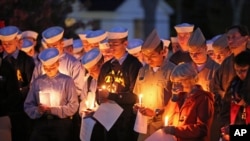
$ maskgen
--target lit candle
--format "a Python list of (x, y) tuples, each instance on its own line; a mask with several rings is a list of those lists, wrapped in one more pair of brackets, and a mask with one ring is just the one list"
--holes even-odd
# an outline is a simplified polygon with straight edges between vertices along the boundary
[(106, 89), (106, 86), (104, 85), (103, 84), (101, 88), (103, 89)]
[(139, 96), (139, 105), (142, 106), (142, 99), (143, 95), (141, 93)]
[(86, 107), (88, 110), (89, 108), (89, 102), (87, 100), (85, 101)]
[(165, 116), (164, 126), (168, 126), (168, 116)]

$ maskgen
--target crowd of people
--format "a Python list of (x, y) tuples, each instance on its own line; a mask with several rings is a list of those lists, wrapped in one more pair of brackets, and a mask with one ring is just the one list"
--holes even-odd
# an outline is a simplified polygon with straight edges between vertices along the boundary
[[(250, 121), (249, 113), (250, 95), (249, 82), (250, 52), (248, 48), (249, 36), (247, 27), (243, 25), (235, 25), (226, 28), (225, 33), (219, 33), (211, 39), (206, 39), (199, 27), (189, 23), (183, 23), (173, 26), (178, 36), (165, 39), (159, 36), (155, 29), (144, 40), (139, 38), (129, 39), (128, 28), (120, 26), (115, 26), (107, 30), (86, 30), (78, 34), (79, 38), (64, 38), (64, 29), (59, 26), (48, 27), (41, 33), (29, 30), (21, 32), (17, 26), (10, 25), (0, 28), (0, 141), (110, 141), (150, 141), (153, 135), (168, 141), (230, 141), (229, 125), (247, 125)], [(94, 115), (101, 107), (108, 103), (117, 104), (123, 110), (109, 129)], [(108, 114), (115, 114), (116, 109), (109, 109)], [(41, 44), (38, 51), (34, 50), (36, 46)], [(164, 134), (156, 135), (161, 130)], [(43, 39), (38, 40), (39, 33)], [(104, 117), (109, 115), (102, 113)], [(91, 129), (90, 123), (94, 123)]]

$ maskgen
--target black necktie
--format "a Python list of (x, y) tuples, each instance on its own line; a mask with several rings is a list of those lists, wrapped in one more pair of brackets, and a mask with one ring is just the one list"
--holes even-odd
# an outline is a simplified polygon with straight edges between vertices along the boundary
[(8, 55), (7, 57), (6, 55), (6, 60), (11, 64), (13, 65), (14, 63), (14, 57), (12, 55)]
[(115, 59), (111, 64), (112, 64), (112, 68), (116, 73), (119, 69), (120, 71), (121, 66), (118, 60)]

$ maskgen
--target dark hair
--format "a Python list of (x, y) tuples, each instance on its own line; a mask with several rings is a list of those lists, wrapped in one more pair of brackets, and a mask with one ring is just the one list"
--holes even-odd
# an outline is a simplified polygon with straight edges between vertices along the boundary
[(239, 66), (245, 66), (250, 65), (250, 52), (248, 51), (244, 51), (240, 53), (236, 56), (235, 55), (234, 62), (235, 64)]
[(247, 26), (243, 25), (234, 25), (226, 29), (226, 32), (228, 32), (228, 31), (233, 29), (237, 29), (242, 36), (248, 36), (249, 34), (249, 32)]

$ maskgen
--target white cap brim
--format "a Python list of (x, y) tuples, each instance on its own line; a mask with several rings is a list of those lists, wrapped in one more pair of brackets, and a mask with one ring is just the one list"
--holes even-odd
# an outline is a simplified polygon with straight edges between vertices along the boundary
[(21, 50), (25, 52), (29, 52), (32, 48), (34, 46), (28, 46), (30, 47), (25, 47), (23, 48), (22, 46)]
[(86, 38), (86, 34), (78, 34), (79, 38), (82, 40), (88, 40)]
[(10, 35), (0, 35), (0, 39), (3, 41), (10, 41), (16, 38), (18, 34), (18, 32), (15, 33)]
[(60, 40), (61, 39), (62, 39), (64, 32), (63, 30), (62, 32), (57, 35), (53, 37), (47, 38), (43, 38), (46, 43), (51, 44), (56, 42)]
[(51, 65), (55, 63), (59, 60), (59, 55), (56, 56), (50, 59), (45, 61), (41, 60), (42, 64), (47, 66)]
[(35, 39), (37, 39), (38, 35), (38, 33), (34, 31), (25, 31), (23, 32), (22, 33), (22, 37), (24, 38), (25, 37), (29, 37)]
[(193, 32), (194, 26), (186, 27), (179, 27), (175, 26), (175, 29), (177, 33), (188, 33)]
[(99, 36), (95, 37), (86, 38), (86, 39), (88, 42), (89, 43), (98, 43), (104, 40), (104, 38), (105, 40), (107, 36), (107, 32), (105, 32), (105, 33)]
[(120, 39), (124, 38), (128, 36), (128, 31), (124, 32), (108, 32), (108, 39)]
[(97, 57), (96, 57), (92, 60), (85, 64), (82, 65), (86, 68), (88, 68), (86, 69), (93, 67), (96, 63), (97, 65), (97, 63), (102, 57), (102, 56), (101, 52), (100, 52)]
[(110, 47), (108, 43), (106, 42), (104, 43), (99, 43), (99, 47), (100, 51), (102, 49), (109, 49)]
[(83, 47), (79, 47), (77, 48), (73, 48), (73, 53), (78, 53), (82, 51), (83, 49)]
[(129, 54), (135, 54), (141, 51), (141, 46), (139, 46), (137, 47), (129, 49), (127, 47), (126, 50), (127, 50)]
[(73, 38), (69, 38), (71, 39), (67, 39), (63, 41), (63, 47), (67, 47), (68, 46), (73, 45)]

